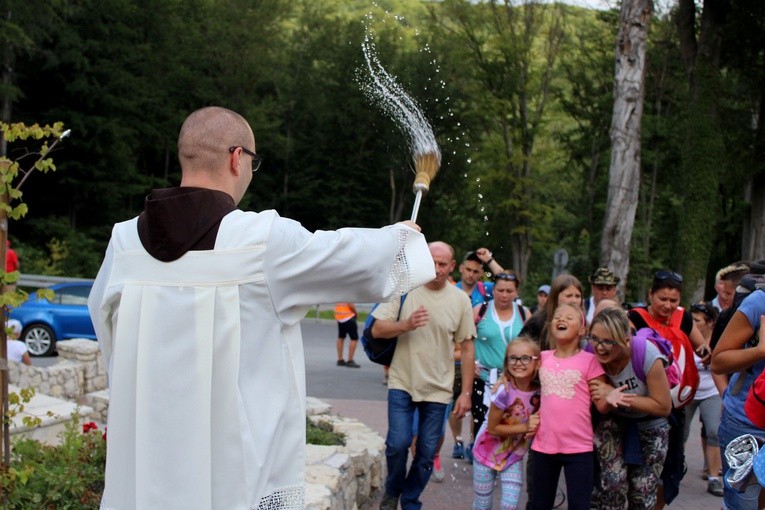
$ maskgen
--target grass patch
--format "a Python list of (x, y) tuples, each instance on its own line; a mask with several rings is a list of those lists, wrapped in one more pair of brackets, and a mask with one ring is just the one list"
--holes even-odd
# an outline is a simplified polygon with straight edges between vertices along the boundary
[[(320, 310), (314, 307), (313, 306), (307, 314), (306, 318), (314, 319), (318, 319), (335, 320), (333, 310)], [(368, 312), (363, 311), (359, 311), (357, 317), (357, 322), (360, 322), (360, 328), (366, 320), (368, 316)]]
[(334, 431), (331, 423), (324, 421), (319, 421), (315, 423), (306, 417), (306, 444), (344, 446), (345, 444), (345, 435)]

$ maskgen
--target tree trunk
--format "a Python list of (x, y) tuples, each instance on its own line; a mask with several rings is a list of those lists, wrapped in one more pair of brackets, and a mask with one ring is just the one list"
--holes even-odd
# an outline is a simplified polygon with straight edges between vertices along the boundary
[[(0, 418), (7, 416), (9, 408), (9, 371), (7, 367), (7, 339), (5, 330), (6, 320), (6, 308), (0, 306)], [(10, 467), (10, 424), (9, 420), (0, 419), (1, 436), (0, 441), (0, 451), (2, 455), (2, 462), (0, 462), (0, 469), (6, 469)], [(3, 49), (2, 76), (2, 83), (6, 91), (11, 87), (13, 80), (12, 72), (13, 66), (13, 48), (7, 41)], [(0, 212), (0, 260), (3, 265), (2, 269), (4, 272), (7, 253), (8, 218), (7, 213), (3, 208)], [(3, 98), (0, 119), (6, 123), (10, 123), (12, 103), (10, 95), (7, 91)], [(7, 153), (7, 142), (4, 136), (0, 135), (0, 156), (5, 157)], [(7, 190), (0, 197), (0, 202), (4, 205), (9, 204), (9, 196)], [(10, 22), (13, 13), (9, 7), (5, 13), (6, 21)], [(5, 495), (0, 487), (0, 502), (5, 501)]]
[(745, 199), (751, 204), (750, 216), (744, 221), (742, 254), (744, 260), (757, 260), (765, 258), (765, 176), (761, 175), (753, 178), (747, 185), (745, 193), (746, 193)]
[(704, 0), (698, 40), (695, 39), (695, 21), (696, 3), (692, 0), (681, 0), (677, 22), (682, 52), (688, 80), (689, 100), (684, 125), (684, 141), (681, 148), (680, 183), (681, 204), (677, 214), (684, 219), (678, 223), (678, 247), (682, 247), (682, 258), (676, 261), (675, 268), (683, 273), (685, 280), (684, 299), (690, 303), (704, 298), (705, 280), (713, 239), (709, 234), (709, 225), (714, 225), (719, 216), (717, 195), (721, 161), (725, 160), (725, 146), (719, 125), (718, 103), (720, 94), (720, 55), (723, 32), (730, 5), (728, 0)]
[(600, 254), (600, 265), (609, 268), (621, 278), (618, 291), (623, 296), (629, 269), (629, 261), (632, 233), (639, 195), (641, 156), (641, 120), (643, 111), (646, 46), (649, 24), (653, 10), (653, 0), (622, 0), (619, 32), (617, 37), (614, 94), (614, 106), (610, 133), (612, 144), (608, 192)]
[(755, 169), (745, 189), (745, 199), (751, 206), (749, 217), (743, 222), (742, 257), (747, 260), (754, 260), (765, 259), (765, 73), (763, 73), (761, 82), (758, 111), (753, 116), (753, 124), (755, 131), (755, 139), (752, 162)]

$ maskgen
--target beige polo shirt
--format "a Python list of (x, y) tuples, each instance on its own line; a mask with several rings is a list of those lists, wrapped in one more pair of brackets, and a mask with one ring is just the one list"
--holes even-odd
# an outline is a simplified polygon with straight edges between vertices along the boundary
[[(422, 304), (429, 312), (430, 319), (427, 325), (399, 336), (389, 375), (388, 389), (399, 389), (408, 392), (414, 401), (438, 402), (447, 404), (451, 401), (454, 378), (454, 344), (475, 338), (476, 334), (470, 300), (466, 293), (452, 285), (447, 284), (444, 288), (434, 291), (422, 286), (410, 292), (405, 299), (400, 319), (405, 320)], [(378, 319), (396, 321), (400, 300), (396, 299), (376, 307), (373, 316)]]

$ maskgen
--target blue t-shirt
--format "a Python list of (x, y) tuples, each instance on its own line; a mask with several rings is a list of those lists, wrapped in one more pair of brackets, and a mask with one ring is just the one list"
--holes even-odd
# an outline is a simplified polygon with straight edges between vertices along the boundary
[[(740, 385), (740, 389), (734, 396), (731, 391), (739, 386), (739, 380), (742, 376), (742, 371), (736, 372), (731, 378), (728, 386), (723, 395), (723, 405), (727, 412), (738, 420), (747, 424), (751, 424), (744, 411), (744, 405), (752, 383), (765, 368), (765, 360), (759, 360), (750, 369), (743, 371), (743, 384)], [(757, 336), (760, 325), (760, 318), (765, 312), (765, 291), (756, 291), (744, 299), (737, 311), (743, 313)], [(743, 347), (748, 348), (753, 347), (748, 343)]]
[[(478, 282), (477, 281), (473, 288), (473, 290), (470, 296), (471, 300), (471, 306), (475, 307), (475, 306), (483, 303), (485, 299), (484, 295), (482, 295), (480, 291)], [(493, 282), (483, 282), (483, 286), (486, 294), (491, 296), (494, 284)], [(456, 284), (457, 288), (463, 289), (461, 281)]]

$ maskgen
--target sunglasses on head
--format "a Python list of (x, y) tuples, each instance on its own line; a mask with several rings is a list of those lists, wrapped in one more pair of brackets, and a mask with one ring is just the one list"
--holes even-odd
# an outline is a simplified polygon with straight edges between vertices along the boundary
[(713, 317), (713, 313), (707, 305), (707, 304), (702, 302), (702, 303), (691, 304), (691, 312), (703, 313), (706, 317), (710, 319)]
[(517, 282), (518, 278), (515, 274), (511, 273), (499, 273), (494, 276), (495, 281), (499, 280), (503, 280)]
[(683, 277), (679, 274), (672, 271), (662, 270), (655, 273), (654, 280), (659, 281), (663, 281), (667, 280), (674, 281), (678, 283), (683, 283)]

